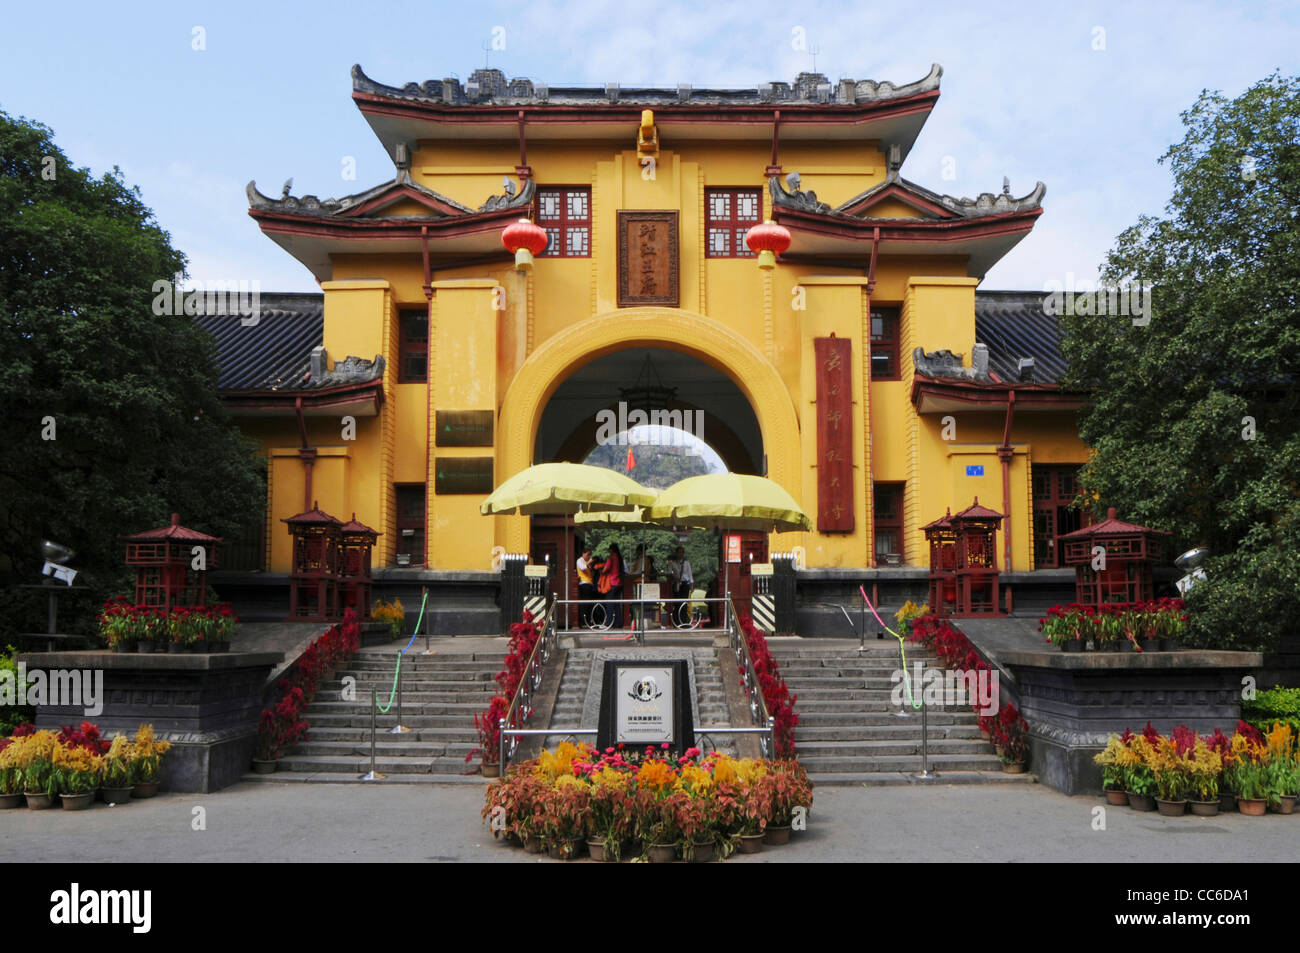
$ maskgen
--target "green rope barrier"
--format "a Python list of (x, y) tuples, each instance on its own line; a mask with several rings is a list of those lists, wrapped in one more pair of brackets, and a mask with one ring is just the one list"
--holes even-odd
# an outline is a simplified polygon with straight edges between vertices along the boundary
[(381, 713), (387, 714), (392, 707), (396, 692), (402, 658), (406, 652), (410, 648), (419, 632), (427, 603), (428, 592), (426, 587), (424, 592), (421, 607), (412, 636), (406, 647), (398, 654), (392, 686), (390, 690), (390, 697), (386, 705), (382, 706), (376, 701), (376, 706)]
[(900, 652), (902, 663), (903, 678), (909, 704), (915, 709), (919, 709), (923, 706), (916, 702), (912, 692), (907, 667), (904, 637), (886, 625), (866, 595), (864, 587), (860, 586), (860, 591), (867, 606), (883, 629), (895, 637), (899, 642)]

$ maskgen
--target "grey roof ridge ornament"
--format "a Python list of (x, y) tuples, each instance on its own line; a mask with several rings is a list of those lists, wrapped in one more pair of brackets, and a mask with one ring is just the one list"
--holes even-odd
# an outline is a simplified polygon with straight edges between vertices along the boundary
[(521, 187), (515, 195), (513, 182), (506, 177), (506, 186), (504, 194), (491, 196), (477, 211), (482, 212), (513, 208), (528, 209), (532, 204), (536, 191), (536, 182), (532, 178), (524, 179)]
[(774, 206), (823, 214), (831, 212), (829, 204), (817, 200), (815, 192), (799, 190), (801, 180), (797, 172), (791, 172), (786, 177), (786, 183), (791, 187), (789, 192), (782, 184), (778, 176), (769, 177), (769, 188)]
[[(467, 83), (451, 78), (392, 86), (372, 80), (358, 63), (350, 69), (354, 93), (387, 98), (464, 106), (485, 105), (512, 106), (554, 103), (568, 105), (625, 103), (629, 105), (665, 106), (678, 103), (731, 105), (786, 102), (822, 104), (830, 108), (887, 101), (938, 90), (943, 67), (933, 63), (929, 73), (917, 81), (900, 85), (887, 81), (841, 79), (832, 85), (820, 74), (800, 74), (821, 77), (817, 83), (765, 82), (749, 88), (641, 88), (622, 90), (616, 82), (593, 87), (570, 86), (560, 87), (536, 84), (525, 78), (506, 79), (501, 70), (476, 70)], [(470, 83), (476, 87), (473, 96), (467, 91)]]
[(988, 383), (992, 382), (988, 372), (988, 351), (985, 345), (976, 343), (972, 356), (972, 367), (964, 367), (962, 361), (963, 355), (947, 349), (942, 349), (932, 352), (926, 352), (922, 347), (916, 347), (913, 352), (913, 361), (916, 372), (930, 379), (946, 379)]
[(287, 194), (276, 200), (263, 194), (257, 189), (255, 180), (251, 180), (246, 187), (246, 195), (251, 209), (296, 213), (326, 217), (338, 215), (381, 194), (397, 185), (402, 185), (440, 203), (450, 206), (459, 212), (469, 214), (474, 210), (452, 199), (411, 180), (408, 171), (405, 178), (400, 168), (396, 177), (362, 192), (338, 198), (319, 199), (315, 194), (297, 197)]
[[(356, 356), (350, 355), (339, 361), (330, 369), (317, 375), (317, 358), (316, 349), (312, 351), (312, 378), (308, 386), (314, 388), (324, 388), (382, 380), (385, 368), (386, 358), (378, 353), (373, 360), (367, 360)], [(323, 366), (328, 357), (322, 345), (320, 349), (320, 364)]]
[(1019, 198), (1009, 196), (1009, 184), (1004, 180), (1004, 190), (1003, 194), (981, 193), (976, 199), (960, 198), (935, 192), (904, 178), (895, 170), (889, 172), (883, 180), (849, 199), (836, 208), (834, 212), (841, 213), (861, 204), (894, 184), (923, 199), (948, 209), (958, 215), (969, 218), (1012, 212), (1032, 210), (1040, 206), (1046, 190), (1045, 184), (1040, 181), (1030, 193)]

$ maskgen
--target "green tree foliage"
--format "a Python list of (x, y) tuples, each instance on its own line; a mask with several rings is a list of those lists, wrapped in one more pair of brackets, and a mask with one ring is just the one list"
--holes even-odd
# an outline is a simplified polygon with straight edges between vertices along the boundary
[[(172, 511), (180, 512), (186, 525), (227, 537), (260, 516), (263, 486), (255, 449), (228, 420), (218, 399), (212, 340), (186, 316), (153, 314), (154, 282), (183, 277), (186, 261), (118, 170), (98, 178), (69, 164), (46, 127), (0, 112), (0, 354), (0, 395), (5, 454), (0, 464), (0, 567), (10, 584), (40, 580), (39, 540), (47, 536), (78, 550), (77, 566), (94, 591), (80, 602), (80, 626), (89, 624), (93, 602), (121, 587), (124, 570), (120, 535), (165, 525)], [(39, 624), (40, 600), (24, 603), (15, 589), (0, 610), (0, 631)], [(61, 608), (61, 629), (73, 628), (72, 602)]]
[(719, 536), (711, 531), (694, 530), (681, 542), (677, 533), (656, 527), (592, 526), (587, 528), (586, 545), (591, 547), (596, 558), (603, 559), (608, 553), (610, 545), (617, 544), (627, 566), (632, 566), (637, 545), (644, 543), (653, 563), (656, 574), (662, 579), (667, 571), (667, 563), (679, 545), (683, 546), (687, 558), (690, 562), (696, 587), (706, 588), (718, 574)]
[(1080, 434), (1096, 452), (1081, 475), (1084, 493), (1095, 500), (1097, 513), (1114, 504), (1123, 518), (1172, 531), (1175, 550), (1206, 544), (1214, 553), (1205, 565), (1209, 582), (1198, 585), (1188, 598), (1196, 643), (1226, 647), (1267, 647), (1300, 616), (1300, 232), (1300, 79), (1272, 75), (1234, 100), (1207, 91), (1183, 117), (1186, 134), (1161, 160), (1173, 173), (1174, 191), (1164, 217), (1143, 217), (1119, 236), (1102, 275), (1106, 283), (1152, 282), (1150, 324), (1136, 327), (1128, 316), (1065, 317), (1063, 347), (1070, 364), (1069, 384), (1090, 389), (1093, 401), (1081, 415)]

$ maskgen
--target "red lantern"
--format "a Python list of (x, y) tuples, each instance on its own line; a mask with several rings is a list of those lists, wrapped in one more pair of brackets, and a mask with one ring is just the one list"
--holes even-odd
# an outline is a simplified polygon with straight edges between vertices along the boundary
[(516, 270), (527, 271), (532, 267), (534, 255), (539, 253), (546, 248), (548, 241), (547, 232), (527, 219), (521, 219), (506, 227), (502, 234), (502, 242), (505, 248), (515, 254)]
[(776, 262), (775, 255), (784, 252), (789, 248), (792, 239), (789, 230), (767, 219), (763, 224), (750, 228), (746, 234), (745, 241), (750, 250), (758, 254), (758, 267), (767, 270), (774, 269)]

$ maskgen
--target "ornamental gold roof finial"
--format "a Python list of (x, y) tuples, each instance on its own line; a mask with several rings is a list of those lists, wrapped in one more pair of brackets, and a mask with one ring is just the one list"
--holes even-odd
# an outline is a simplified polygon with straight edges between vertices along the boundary
[(657, 157), (659, 152), (659, 145), (657, 131), (655, 126), (653, 110), (645, 108), (642, 112), (641, 120), (638, 132), (637, 149), (638, 157)]

